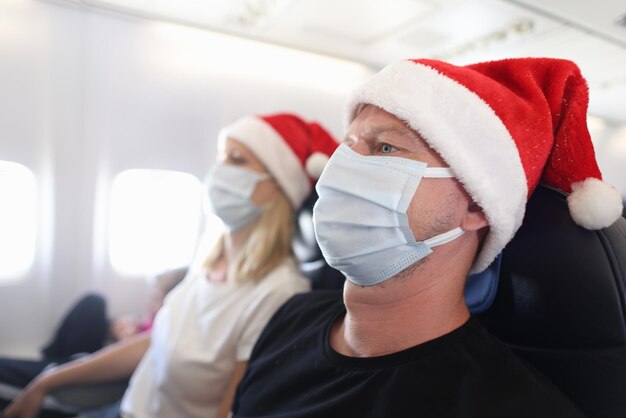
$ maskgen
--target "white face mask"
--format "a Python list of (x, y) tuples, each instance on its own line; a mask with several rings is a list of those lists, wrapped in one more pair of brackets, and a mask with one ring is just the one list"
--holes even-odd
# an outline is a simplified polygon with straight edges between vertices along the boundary
[(437, 178), (450, 178), (455, 176), (449, 168), (428, 168), (426, 163), (398, 157), (376, 156), (363, 156), (353, 151), (343, 143), (331, 157), (315, 187), (320, 198), (314, 206), (313, 219), (317, 241), (328, 264), (344, 273), (348, 280), (358, 285), (369, 286), (382, 282), (394, 276), (431, 253), (431, 248), (449, 242), (463, 234), (461, 227), (417, 243), (410, 228), (406, 212), (422, 177)]
[(232, 231), (239, 229), (261, 216), (262, 209), (255, 205), (250, 199), (258, 182), (270, 178), (267, 174), (262, 174), (243, 168), (227, 164), (216, 163), (212, 168), (207, 177), (207, 204), (210, 210), (222, 220), (227, 228)]

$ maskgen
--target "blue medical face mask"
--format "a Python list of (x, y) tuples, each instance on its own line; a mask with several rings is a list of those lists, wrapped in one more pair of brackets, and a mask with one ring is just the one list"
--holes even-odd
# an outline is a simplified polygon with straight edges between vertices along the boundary
[(380, 283), (396, 275), (408, 267), (432, 253), (432, 247), (444, 244), (462, 235), (463, 231), (460, 227), (418, 243), (410, 228), (406, 212), (422, 178), (450, 178), (455, 176), (449, 168), (426, 168), (428, 164), (404, 158), (381, 156), (363, 156), (353, 151), (343, 143), (331, 157), (315, 187), (320, 198), (314, 206), (313, 219), (317, 241), (328, 264), (344, 273), (348, 280), (358, 285), (369, 286)]
[(217, 163), (212, 168), (207, 177), (207, 205), (212, 212), (219, 217), (230, 231), (238, 230), (258, 218), (262, 214), (262, 209), (255, 205), (250, 199), (258, 182), (270, 178), (268, 174), (264, 175), (247, 169), (227, 164)]

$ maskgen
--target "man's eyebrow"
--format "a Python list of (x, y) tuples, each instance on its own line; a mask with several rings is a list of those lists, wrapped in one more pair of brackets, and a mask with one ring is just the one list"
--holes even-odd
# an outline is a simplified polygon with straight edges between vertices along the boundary
[(420, 136), (410, 129), (404, 128), (394, 128), (386, 131), (387, 133), (391, 133), (400, 137), (403, 139), (410, 140), (414, 141), (415, 140), (419, 138), (419, 137)]
[(358, 132), (346, 132), (345, 138), (352, 138), (359, 137), (370, 139), (375, 138), (379, 138), (388, 134), (398, 135), (407, 139), (412, 139), (416, 138), (416, 134), (408, 128), (401, 127), (395, 126), (386, 126), (378, 126), (370, 127), (357, 133)]
[(374, 127), (366, 133), (369, 138), (384, 139), (389, 135), (392, 135), (400, 138), (400, 139), (413, 142), (414, 141), (419, 140), (420, 136), (410, 129), (406, 127), (392, 126), (381, 126), (377, 127)]

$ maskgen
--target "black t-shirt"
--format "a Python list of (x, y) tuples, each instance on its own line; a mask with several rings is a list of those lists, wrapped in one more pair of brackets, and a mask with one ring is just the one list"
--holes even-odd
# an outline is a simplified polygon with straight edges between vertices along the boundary
[(237, 418), (266, 417), (296, 418), (311, 417), (329, 418), (402, 417), (462, 417), (551, 418), (583, 416), (547, 379), (521, 361), (501, 342), (491, 335), (473, 318), (449, 334), (394, 354), (369, 358), (354, 358), (338, 354), (329, 344), (329, 335), (332, 324), (345, 313), (341, 291), (315, 291), (294, 297), (281, 308), (266, 327), (254, 349), (245, 375), (238, 388), (232, 414)]

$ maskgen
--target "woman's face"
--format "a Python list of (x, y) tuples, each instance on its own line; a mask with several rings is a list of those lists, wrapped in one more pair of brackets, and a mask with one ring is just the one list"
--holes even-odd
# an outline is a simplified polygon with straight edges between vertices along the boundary
[[(271, 175), (265, 167), (247, 147), (240, 142), (231, 138), (227, 138), (224, 149), (217, 155), (217, 160), (224, 164), (228, 164), (243, 168), (262, 174)], [(258, 182), (251, 197), (251, 201), (256, 205), (260, 207), (272, 201), (280, 192), (277, 182), (272, 177)]]

